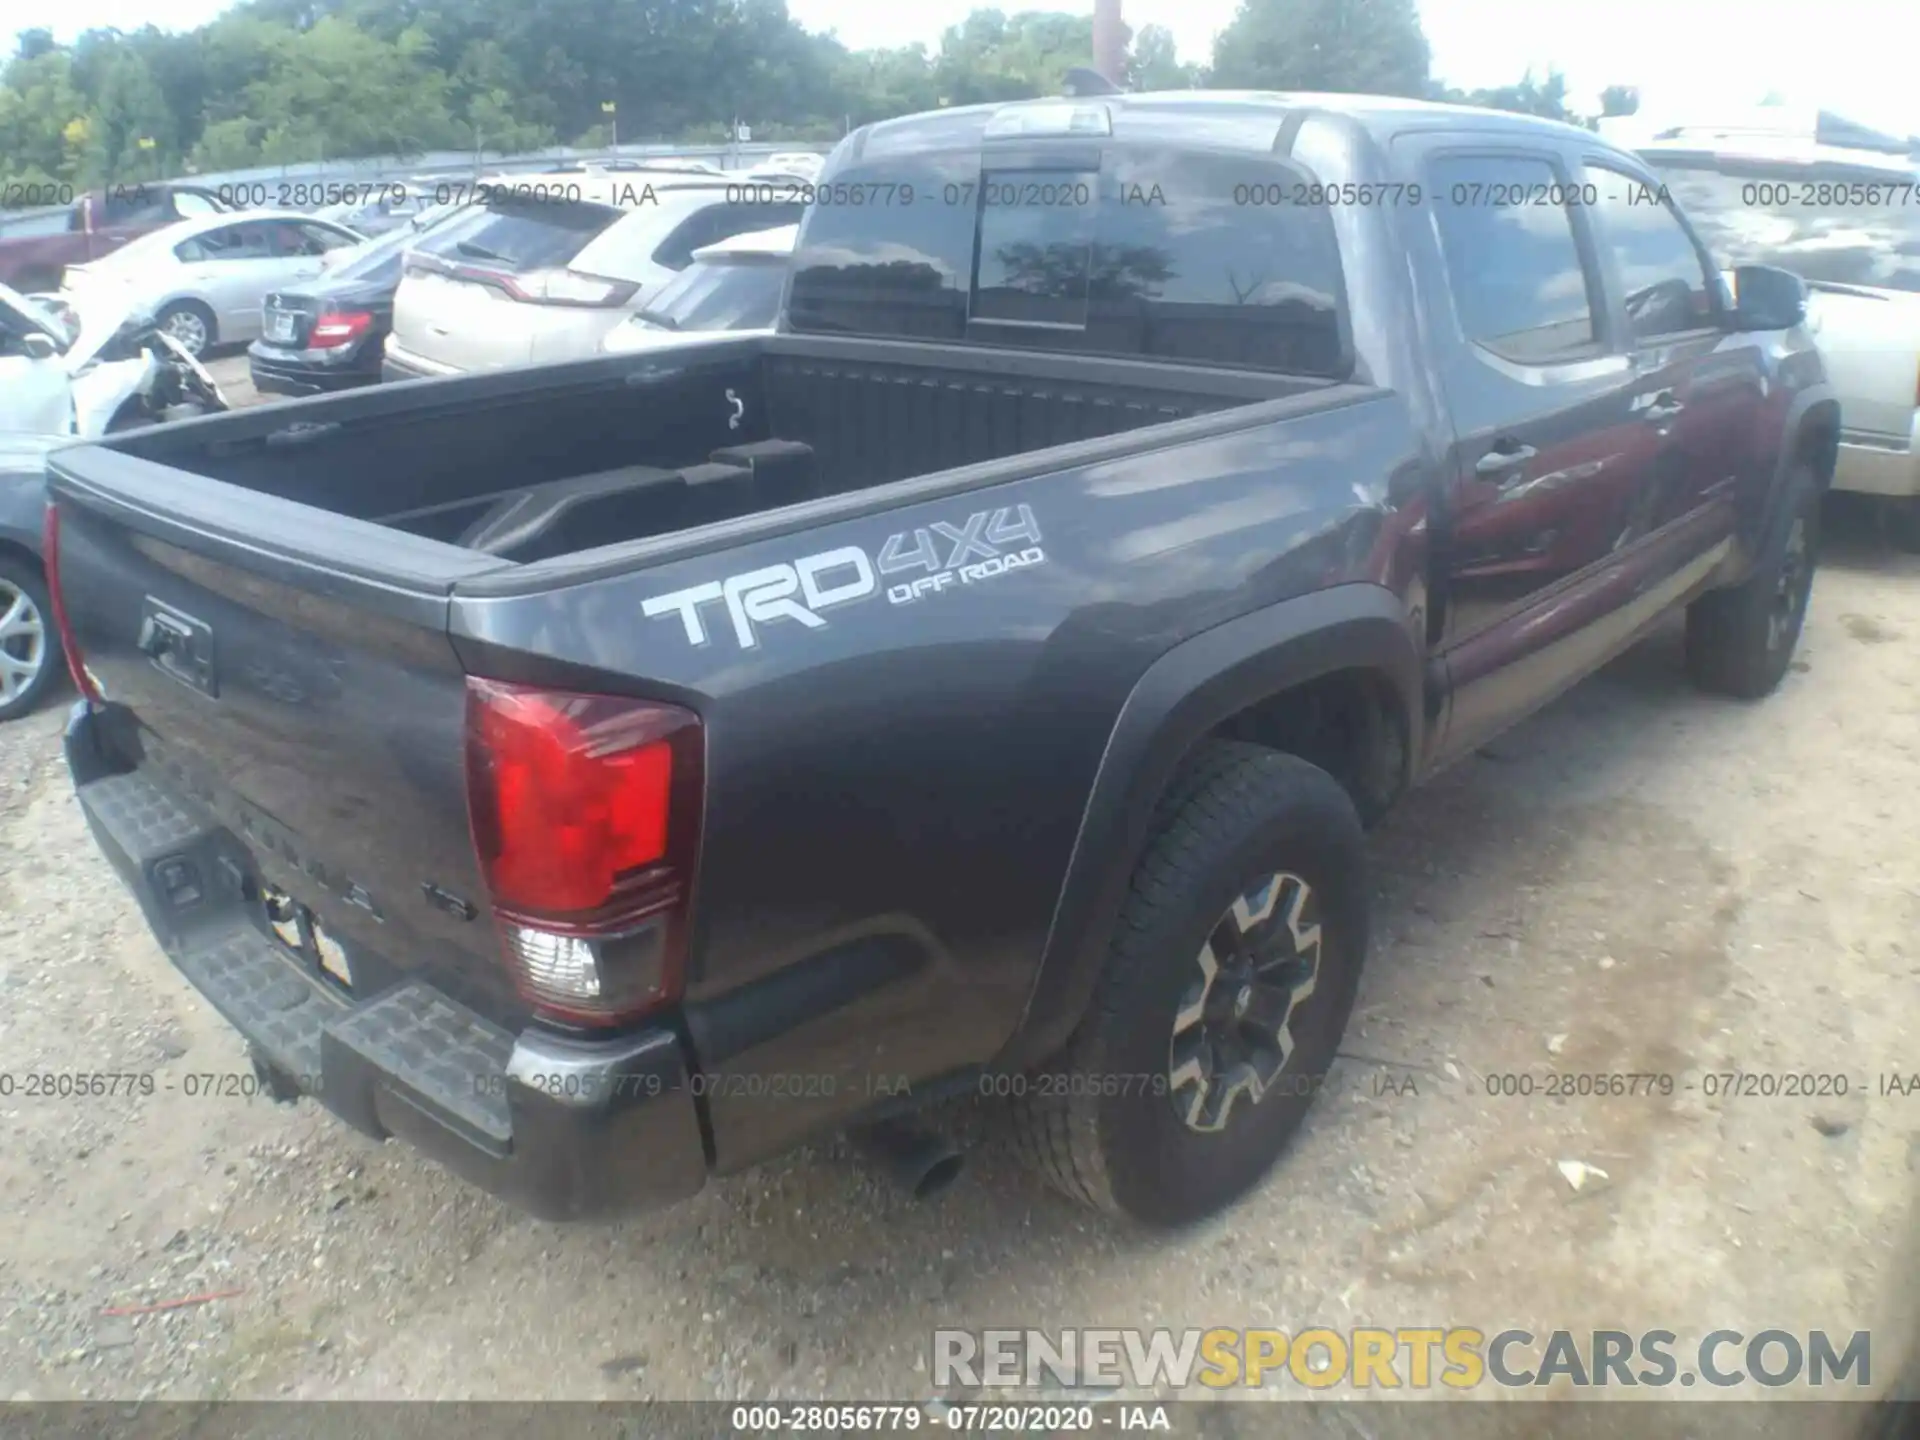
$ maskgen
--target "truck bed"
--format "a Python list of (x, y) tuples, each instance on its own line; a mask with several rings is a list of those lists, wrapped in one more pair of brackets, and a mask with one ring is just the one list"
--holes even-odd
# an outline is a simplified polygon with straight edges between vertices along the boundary
[(1294, 393), (1314, 382), (1176, 366), (988, 352), (956, 364), (956, 348), (779, 337), (699, 343), (665, 357), (625, 357), (392, 386), (138, 433), (111, 445), (131, 457), (521, 564), (661, 535), (914, 477), (1136, 430)]

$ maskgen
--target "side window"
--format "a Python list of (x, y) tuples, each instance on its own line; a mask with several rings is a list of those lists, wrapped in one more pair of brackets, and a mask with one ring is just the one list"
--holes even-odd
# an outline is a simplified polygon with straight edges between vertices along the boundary
[(177, 190), (172, 192), (173, 210), (179, 218), (197, 218), (219, 212), (220, 208), (215, 201), (201, 192), (190, 190)]
[(713, 217), (719, 206), (711, 206), (698, 211), (675, 227), (655, 248), (651, 257), (654, 262), (674, 271), (685, 269), (691, 262), (691, 251), (711, 242)]
[(1431, 163), (1429, 194), (1436, 216), (1455, 309), (1467, 339), (1506, 359), (1527, 365), (1581, 358), (1597, 341), (1589, 283), (1565, 201), (1568, 188), (1546, 160), (1513, 156), (1444, 156)]
[(269, 226), (258, 221), (219, 228), (183, 242), (175, 248), (177, 257), (188, 263), (217, 262), (272, 258), (274, 248)]
[(1621, 172), (1590, 165), (1583, 170), (1583, 179), (1591, 188), (1599, 242), (1610, 251), (1620, 275), (1631, 332), (1637, 342), (1698, 329), (1713, 323), (1712, 277), (1671, 208), (1670, 201), (1654, 187)]
[(356, 243), (343, 233), (315, 223), (283, 223), (279, 228), (280, 251), (283, 255), (298, 256), (315, 256)]
[(712, 244), (743, 234), (798, 223), (804, 212), (804, 206), (794, 203), (778, 204), (722, 204), (712, 210), (711, 232), (702, 244)]
[(104, 198), (104, 227), (163, 225), (177, 218), (169, 192), (150, 189), (142, 184), (124, 187), (110, 187)]

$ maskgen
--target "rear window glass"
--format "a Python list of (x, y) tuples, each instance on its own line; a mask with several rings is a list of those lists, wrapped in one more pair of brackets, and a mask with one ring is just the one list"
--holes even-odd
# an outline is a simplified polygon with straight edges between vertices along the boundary
[(1841, 165), (1792, 166), (1706, 157), (1670, 157), (1643, 155), (1720, 265), (1767, 264), (1794, 271), (1806, 279), (1920, 293), (1920, 174)]
[(463, 258), (520, 273), (564, 266), (624, 213), (619, 208), (587, 202), (559, 202), (517, 198), (492, 200), (484, 207), (485, 219), (462, 230), (452, 249)]
[(695, 263), (663, 287), (640, 313), (642, 318), (672, 329), (697, 330), (724, 330), (770, 328), (776, 319), (786, 272), (784, 265), (772, 262), (720, 263)]
[(1327, 209), (1284, 204), (1301, 171), (1277, 161), (1127, 147), (1050, 169), (981, 158), (980, 152), (901, 156), (841, 171), (832, 179), (836, 194), (858, 188), (883, 203), (818, 205), (809, 212), (795, 266), (788, 321), (796, 331), (897, 336), (1230, 365), (1336, 377), (1350, 370), (1341, 311), (1343, 289), (1336, 236)]
[(405, 225), (361, 244), (329, 274), (337, 279), (379, 282), (400, 277), (405, 254), (411, 248), (434, 254), (446, 254), (472, 228), (486, 219), (487, 211), (475, 206), (463, 215), (449, 218), (425, 231)]

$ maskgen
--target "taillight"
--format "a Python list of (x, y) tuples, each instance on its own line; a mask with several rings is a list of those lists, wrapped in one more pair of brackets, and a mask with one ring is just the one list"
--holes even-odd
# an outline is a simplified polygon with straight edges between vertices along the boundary
[(354, 311), (323, 314), (308, 335), (307, 345), (309, 349), (335, 348), (346, 344), (367, 332), (374, 320), (370, 312)]
[(463, 265), (452, 271), (457, 277), (495, 288), (513, 299), (524, 303), (579, 308), (612, 308), (624, 305), (638, 293), (638, 283), (601, 277), (563, 269), (553, 269), (517, 274)]
[(59, 565), (60, 517), (56, 505), (49, 499), (44, 508), (42, 558), (55, 626), (70, 675), (77, 690), (87, 700), (97, 702), (102, 698), (86, 668), (64, 604)]
[(689, 902), (703, 806), (704, 735), (697, 715), (677, 706), (468, 678), (467, 687), (467, 793), (473, 837), (516, 986), (538, 1013), (587, 1025), (618, 1023), (677, 1000), (683, 983)]

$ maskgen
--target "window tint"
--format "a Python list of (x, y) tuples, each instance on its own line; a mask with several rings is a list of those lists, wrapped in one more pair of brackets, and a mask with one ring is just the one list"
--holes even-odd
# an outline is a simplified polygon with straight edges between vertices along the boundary
[(1591, 186), (1598, 241), (1610, 251), (1619, 271), (1632, 335), (1637, 341), (1686, 332), (1712, 323), (1714, 309), (1709, 288), (1713, 282), (1685, 230), (1656, 188), (1616, 170), (1586, 166), (1582, 179)]
[(920, 337), (1231, 365), (1317, 375), (1342, 375), (1349, 369), (1341, 319), (1342, 276), (1331, 217), (1325, 208), (1289, 206), (1282, 199), (1302, 174), (1276, 161), (1137, 148), (1110, 148), (1098, 163), (1052, 169), (981, 168), (977, 151), (872, 162), (834, 177), (861, 186), (912, 187), (914, 202), (813, 209), (797, 256), (788, 317), (796, 329)]
[(182, 242), (174, 252), (184, 263), (194, 263), (273, 258), (275, 251), (271, 228), (266, 222), (253, 222), (217, 228)]
[(1645, 158), (1700, 235), (1715, 260), (1722, 265), (1767, 264), (1794, 271), (1808, 279), (1920, 293), (1920, 214), (1910, 173), (1840, 165), (1785, 166), (1704, 155), (1667, 158), (1648, 154)]
[(1567, 189), (1547, 161), (1513, 156), (1446, 156), (1430, 165), (1427, 195), (1436, 215), (1455, 309), (1466, 338), (1503, 357), (1521, 363), (1544, 363), (1578, 357), (1596, 341), (1587, 275), (1583, 267), (1570, 214), (1563, 203)]

